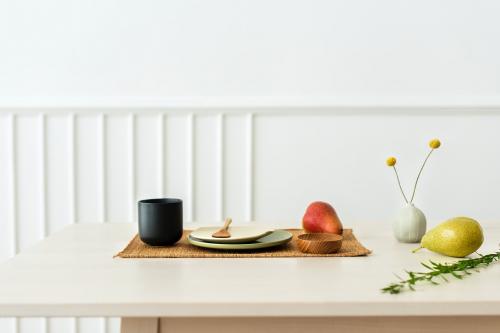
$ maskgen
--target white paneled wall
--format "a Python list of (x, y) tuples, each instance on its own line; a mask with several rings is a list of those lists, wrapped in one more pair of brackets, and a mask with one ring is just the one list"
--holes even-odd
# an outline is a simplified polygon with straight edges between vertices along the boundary
[[(500, 150), (500, 108), (349, 108), (222, 108), (153, 109), (45, 109), (41, 110), (5, 109), (0, 111), (0, 259), (6, 259), (68, 224), (93, 222), (130, 223), (135, 221), (137, 199), (170, 196), (184, 198), (186, 222), (209, 223), (231, 215), (238, 224), (256, 220), (278, 226), (298, 225), (306, 205), (313, 200), (329, 200), (337, 209), (346, 226), (359, 229), (369, 224), (379, 224), (381, 228), (388, 228), (394, 211), (402, 205), (393, 175), (383, 162), (388, 155), (396, 155), (403, 184), (408, 191), (427, 149), (427, 140), (439, 136), (443, 142), (442, 148), (433, 155), (417, 192), (416, 203), (427, 215), (431, 223), (456, 215), (471, 215), (487, 224), (500, 219), (497, 201), (500, 196)], [(1, 333), (118, 332), (118, 319), (67, 318), (61, 319), (0, 319)]]

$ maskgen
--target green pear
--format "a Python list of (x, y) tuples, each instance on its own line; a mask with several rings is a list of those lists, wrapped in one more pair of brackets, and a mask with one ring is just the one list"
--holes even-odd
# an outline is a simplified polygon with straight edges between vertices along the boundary
[(455, 217), (440, 224), (426, 233), (421, 240), (421, 247), (413, 251), (414, 252), (422, 248), (425, 248), (431, 251), (451, 257), (464, 257), (478, 250), (482, 244), (484, 239), (482, 229), (480, 225), (476, 220), (466, 217)]

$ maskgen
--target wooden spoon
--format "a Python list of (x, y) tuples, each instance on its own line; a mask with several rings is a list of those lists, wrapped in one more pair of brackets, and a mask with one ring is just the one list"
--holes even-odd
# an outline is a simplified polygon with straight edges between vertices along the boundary
[(217, 238), (229, 238), (231, 235), (228, 230), (229, 226), (232, 222), (232, 219), (230, 218), (226, 218), (225, 221), (224, 226), (219, 230), (213, 234), (212, 233), (212, 237)]

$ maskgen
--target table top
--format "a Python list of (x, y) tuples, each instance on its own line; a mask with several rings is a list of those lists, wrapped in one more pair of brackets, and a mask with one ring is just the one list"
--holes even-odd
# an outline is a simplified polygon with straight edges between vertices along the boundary
[[(404, 269), (421, 270), (419, 262), (431, 259), (442, 262), (453, 260), (424, 250), (412, 255), (410, 251), (416, 244), (399, 244), (393, 238), (389, 230), (354, 232), (362, 243), (374, 251), (371, 256), (351, 258), (260, 258), (222, 259), (218, 258), (200, 259), (113, 259), (113, 255), (123, 248), (136, 232), (136, 226), (131, 224), (83, 224), (71, 225), (47, 238), (35, 246), (0, 265), (0, 316), (246, 316), (365, 316), (384, 315), (391, 316), (414, 315), (500, 315), (500, 263), (491, 266), (460, 281), (454, 280), (439, 286), (420, 286), (416, 292), (408, 292), (397, 295), (382, 294), (379, 289), (396, 280), (394, 273), (402, 273)], [(486, 228), (486, 241), (481, 250), (482, 254), (497, 250), (500, 237), (500, 228)]]

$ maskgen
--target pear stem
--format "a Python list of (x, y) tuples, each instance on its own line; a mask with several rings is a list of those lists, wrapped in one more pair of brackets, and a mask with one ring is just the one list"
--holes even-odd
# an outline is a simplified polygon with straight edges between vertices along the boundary
[(415, 196), (415, 194), (418, 182), (422, 172), (425, 166), (427, 161), (431, 155), (434, 150), (435, 149), (431, 149), (431, 150), (426, 157), (420, 169), (415, 182), (411, 199), (410, 198), (410, 203), (412, 203)]
[(396, 175), (397, 181), (401, 192), (403, 196), (406, 203), (408, 203), (408, 200), (402, 188), (399, 176), (397, 170), (395, 166), (393, 166), (394, 171)]
[(421, 246), (417, 248), (413, 250), (412, 249), (412, 253), (415, 253), (424, 247)]

